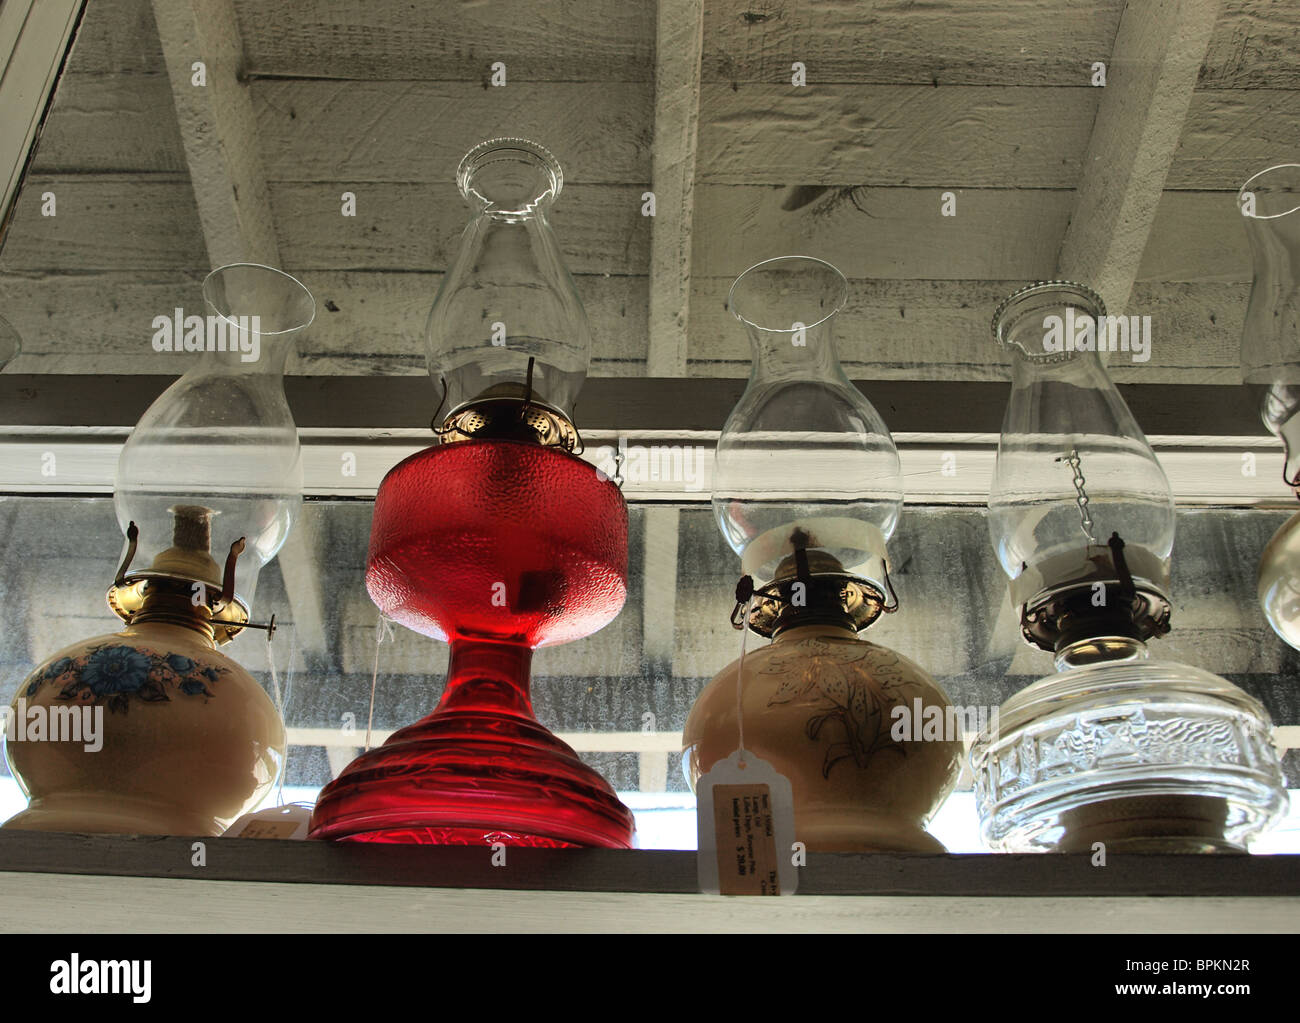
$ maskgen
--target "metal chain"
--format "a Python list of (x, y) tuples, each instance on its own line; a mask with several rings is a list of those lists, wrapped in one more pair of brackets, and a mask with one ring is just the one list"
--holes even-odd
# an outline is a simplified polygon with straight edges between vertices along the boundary
[(1090, 545), (1097, 545), (1098, 541), (1093, 532), (1094, 522), (1088, 509), (1089, 501), (1085, 486), (1086, 480), (1081, 468), (1081, 457), (1076, 447), (1071, 449), (1068, 454), (1057, 458), (1056, 462), (1067, 462), (1073, 473), (1073, 484), (1077, 492), (1076, 501), (1080, 513), (1081, 527)]
[(612, 478), (613, 482), (621, 489), (625, 482), (625, 478), (623, 469), (626, 459), (627, 442), (626, 437), (619, 435), (616, 442), (615, 453), (615, 472)]

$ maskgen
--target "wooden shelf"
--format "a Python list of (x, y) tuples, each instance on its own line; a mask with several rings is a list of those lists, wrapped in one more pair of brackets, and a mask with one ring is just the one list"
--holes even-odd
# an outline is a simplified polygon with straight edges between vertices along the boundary
[[(811, 855), (795, 898), (725, 898), (695, 892), (695, 856), (692, 852), (508, 849), (506, 866), (493, 867), (488, 849), (349, 846), (267, 840), (160, 838), (0, 832), (0, 900), (10, 930), (57, 933), (635, 933), (939, 933), (946, 934), (1063, 933), (1290, 933), (1300, 915), (1300, 857), (1113, 856), (1105, 868), (1093, 867), (1086, 856)], [(204, 842), (205, 866), (194, 866), (195, 842)]]
[[(690, 851), (508, 849), (506, 867), (493, 866), (487, 848), (346, 845), (306, 841), (92, 835), (0, 831), (0, 872), (312, 884), (583, 892), (696, 894), (696, 855)], [(1112, 855), (1105, 867), (1093, 867), (1088, 855), (989, 855), (812, 854), (800, 874), (799, 894), (838, 896), (1053, 896), (1062, 897), (1275, 896), (1300, 897), (1300, 856), (1242, 856)], [(193, 865), (195, 842), (204, 842), (205, 866)]]

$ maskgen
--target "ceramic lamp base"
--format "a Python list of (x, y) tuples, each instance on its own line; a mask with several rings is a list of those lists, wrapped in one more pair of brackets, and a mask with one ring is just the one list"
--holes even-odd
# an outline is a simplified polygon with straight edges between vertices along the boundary
[[(946, 852), (942, 844), (923, 829), (957, 782), (963, 746), (956, 728), (927, 729), (925, 721), (957, 721), (944, 690), (917, 665), (893, 651), (862, 639), (844, 625), (812, 624), (782, 630), (771, 644), (756, 649), (745, 657), (742, 689), (745, 748), (769, 763), (792, 784), (796, 838), (813, 852)], [(740, 663), (736, 661), (721, 671), (699, 696), (684, 727), (685, 763), (691, 785), (738, 746), (737, 688)]]
[(210, 635), (171, 622), (141, 621), (116, 634), (89, 638), (54, 655), (22, 680), (11, 706), (4, 752), (11, 771), (29, 797), (29, 808), (4, 823), (6, 829), (116, 834), (218, 836), (240, 815), (254, 809), (269, 794), (285, 758), (286, 736), (280, 715), (259, 683), (238, 664), (214, 648)]
[(801, 808), (798, 818), (798, 837), (810, 852), (893, 853), (946, 853), (946, 849), (940, 841), (930, 834), (917, 822), (905, 822), (884, 814), (874, 817), (864, 814), (860, 806), (847, 806), (822, 809)]
[(92, 793), (52, 794), (32, 801), (28, 808), (5, 822), (4, 829), (103, 834), (217, 836), (225, 830), (226, 823), (178, 805), (131, 800), (110, 792)]

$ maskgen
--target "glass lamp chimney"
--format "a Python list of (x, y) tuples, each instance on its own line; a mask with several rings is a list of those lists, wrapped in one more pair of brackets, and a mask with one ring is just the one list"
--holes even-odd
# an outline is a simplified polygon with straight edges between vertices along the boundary
[[(315, 304), (309, 291), (294, 278), (273, 268), (252, 264), (237, 264), (214, 270), (204, 281), (203, 294), (211, 314), (202, 328), (226, 344), (207, 344), (196, 365), (166, 390), (145, 412), (120, 453), (115, 484), (115, 509), (124, 533), (133, 521), (139, 533), (130, 580), (173, 573), (176, 559), (160, 558), (173, 546), (173, 532), (184, 526), (176, 516), (178, 507), (194, 510), (187, 519), (205, 522), (217, 561), (224, 560), (231, 545), (244, 537), (245, 549), (238, 562), (236, 599), (247, 609), (253, 600), (258, 572), (281, 549), (302, 501), (302, 465), (297, 431), (283, 389), (283, 370), (295, 337), (313, 321)], [(194, 581), (221, 586), (208, 572)]]
[(559, 420), (538, 438), (544, 443), (559, 442), (552, 434), (570, 432), (574, 405), (588, 369), (592, 345), (589, 324), (548, 219), (549, 209), (562, 190), (563, 176), (559, 163), (546, 149), (529, 140), (506, 138), (483, 142), (465, 155), (456, 174), (461, 195), (476, 212), (463, 234), (456, 259), (443, 278), (432, 307), (426, 328), (428, 369), (436, 387), (445, 389), (442, 410), (453, 440), (466, 434), (501, 435), (502, 405), (523, 403)]
[(1080, 284), (1046, 281), (1017, 291), (1002, 302), (993, 319), (994, 336), (1012, 357), (1012, 390), (1004, 418), (989, 500), (989, 526), (993, 546), (1011, 585), (1013, 602), (1033, 609), (1070, 587), (1120, 584), (1131, 576), (1134, 587), (1163, 602), (1169, 587), (1169, 567), (1175, 527), (1174, 501), (1167, 478), (1139, 426), (1103, 366), (1097, 350), (1109, 327), (1101, 297)]
[(745, 391), (724, 425), (715, 456), (713, 508), (723, 536), (742, 558), (743, 570), (761, 584), (772, 581), (782, 563), (801, 550), (819, 550), (837, 562), (845, 573), (864, 579), (883, 593), (886, 589), (886, 543), (897, 525), (903, 501), (901, 469), (894, 441), (878, 412), (844, 374), (835, 352), (834, 323), (848, 296), (847, 282), (834, 266), (812, 257), (790, 256), (761, 262), (740, 275), (729, 292), (728, 308), (747, 330), (753, 355), (751, 373)]

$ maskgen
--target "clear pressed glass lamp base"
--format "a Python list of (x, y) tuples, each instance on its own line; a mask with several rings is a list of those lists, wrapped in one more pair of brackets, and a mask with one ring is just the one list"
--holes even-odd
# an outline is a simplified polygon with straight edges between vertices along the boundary
[(998, 732), (981, 734), (970, 753), (984, 838), (992, 849), (1012, 852), (1089, 851), (1097, 841), (1109, 849), (1150, 852), (1244, 852), (1251, 838), (1271, 826), (1287, 807), (1286, 791), (1265, 710), (1251, 697), (1222, 678), (1175, 662), (1133, 660), (1073, 667), (1024, 689), (1000, 708)]

